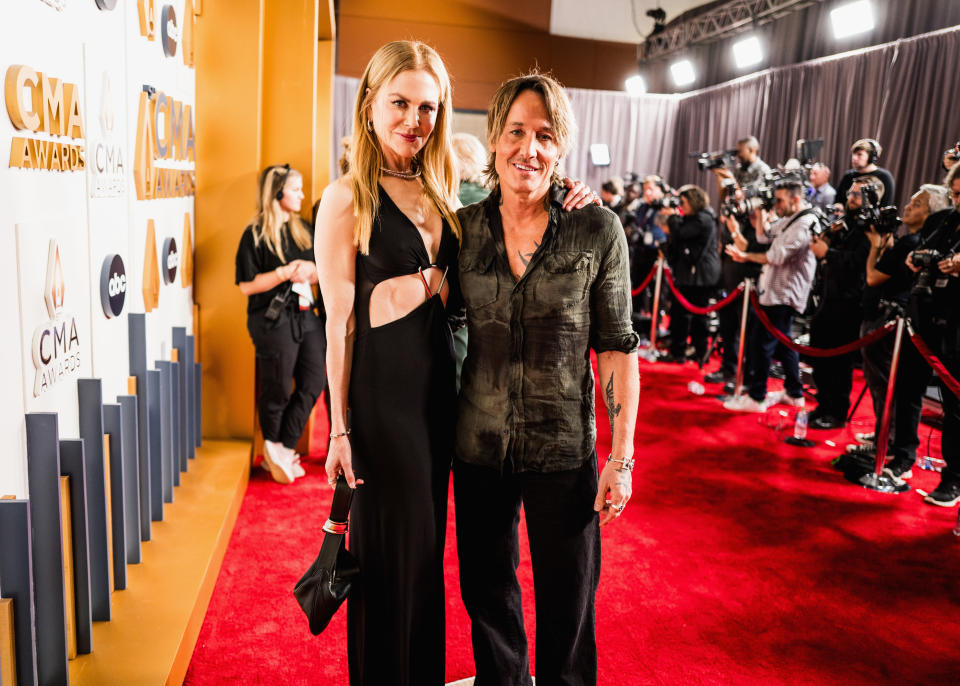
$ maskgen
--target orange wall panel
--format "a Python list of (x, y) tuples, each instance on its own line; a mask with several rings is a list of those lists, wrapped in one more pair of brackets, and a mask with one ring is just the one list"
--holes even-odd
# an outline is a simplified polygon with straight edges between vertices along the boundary
[[(503, 81), (536, 67), (553, 74), (568, 87), (621, 90), (626, 77), (636, 72), (635, 46), (550, 35), (548, 31), (550, 10), (549, 2), (511, 3), (499, 1), (482, 3), (447, 3), (427, 1), (416, 6), (416, 11), (381, 0), (362, 0), (340, 10), (337, 73), (358, 78), (370, 57), (381, 44), (398, 39), (422, 40), (437, 49), (450, 72), (454, 89), (454, 104), (457, 109), (486, 110), (490, 96)], [(513, 5), (522, 6), (522, 10), (513, 10)]]

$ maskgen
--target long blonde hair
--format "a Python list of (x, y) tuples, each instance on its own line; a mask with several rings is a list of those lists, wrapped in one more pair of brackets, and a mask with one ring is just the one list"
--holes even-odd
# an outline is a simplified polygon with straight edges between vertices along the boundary
[[(253, 233), (255, 246), (262, 240), (273, 253), (283, 262), (287, 261), (283, 251), (282, 229), (285, 223), (283, 219), (284, 210), (280, 207), (278, 197), (282, 192), (287, 181), (294, 176), (302, 177), (300, 172), (285, 165), (271, 165), (263, 170), (260, 177), (259, 190), (257, 201), (257, 212), (253, 220)], [(313, 244), (311, 232), (305, 225), (298, 213), (289, 213), (288, 221), (294, 243), (302, 250), (310, 249)]]
[(365, 69), (359, 86), (353, 120), (353, 131), (350, 149), (350, 181), (352, 188), (356, 220), (354, 234), (355, 245), (361, 253), (368, 254), (374, 218), (379, 210), (378, 186), (384, 161), (383, 154), (375, 132), (368, 129), (369, 111), (379, 90), (401, 72), (422, 69), (430, 73), (437, 82), (440, 92), (436, 122), (431, 135), (416, 157), (421, 171), (424, 191), (459, 239), (460, 227), (455, 211), (459, 181), (451, 146), (451, 89), (448, 75), (441, 59), (434, 49), (421, 42), (404, 40), (387, 43), (374, 54)]

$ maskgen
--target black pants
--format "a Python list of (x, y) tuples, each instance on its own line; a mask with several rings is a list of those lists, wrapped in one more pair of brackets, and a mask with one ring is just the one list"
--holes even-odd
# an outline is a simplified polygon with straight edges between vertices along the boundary
[[(830, 416), (845, 423), (850, 407), (850, 395), (852, 388), (852, 376), (855, 353), (849, 353), (833, 357), (815, 358), (813, 362), (813, 376), (817, 389), (817, 414), (821, 416)], [(852, 342), (858, 338), (861, 324), (861, 307), (859, 301), (851, 300), (838, 300), (824, 302), (811, 321), (810, 340), (812, 346), (819, 348), (832, 348)]]
[[(724, 375), (733, 378), (736, 374), (738, 362), (740, 331), (743, 303), (743, 295), (741, 295), (730, 304), (719, 310), (719, 332), (721, 343), (721, 370)], [(745, 341), (744, 354), (744, 375), (748, 377), (749, 363), (749, 346)], [(748, 314), (746, 334), (748, 334), (754, 318), (753, 310), (749, 309)]]
[[(307, 311), (302, 317), (302, 323), (295, 322), (301, 315), (285, 312), (275, 324), (256, 313), (248, 315), (247, 327), (255, 347), (260, 376), (260, 394), (257, 400), (261, 430), (264, 438), (292, 449), (296, 447), (316, 401), (326, 384), (325, 364), (326, 344), (323, 320)], [(291, 381), (296, 386), (291, 394)]]
[[(759, 402), (765, 401), (770, 363), (775, 354), (781, 362), (785, 375), (785, 390), (790, 397), (799, 398), (804, 394), (799, 374), (799, 358), (797, 352), (780, 343), (763, 325), (758, 318), (753, 317), (749, 331), (750, 363), (749, 396)], [(785, 305), (766, 306), (761, 306), (775, 328), (788, 337), (792, 335), (793, 320), (797, 312), (792, 308)]]
[[(901, 464), (912, 464), (916, 458), (916, 452), (920, 444), (918, 430), (921, 417), (923, 396), (932, 376), (932, 370), (907, 337), (906, 331), (902, 343), (894, 394), (894, 409), (892, 431), (893, 436), (890, 447), (890, 455), (893, 460)], [(892, 342), (893, 334), (887, 336)]]
[[(941, 397), (944, 416), (941, 437), (941, 451), (946, 464), (941, 474), (941, 483), (960, 483), (960, 401), (939, 377), (937, 377)], [(921, 336), (934, 354), (938, 356), (950, 374), (956, 379), (960, 379), (960, 323), (954, 321), (949, 325), (925, 326), (921, 332)]]
[[(870, 395), (875, 416), (874, 429), (875, 436), (879, 437), (889, 377), (889, 372), (894, 345), (894, 335), (890, 334), (861, 350), (864, 380)], [(876, 320), (864, 321), (861, 326), (860, 333), (861, 337), (865, 336), (886, 324), (886, 318), (882, 317)], [(897, 428), (897, 424), (893, 419), (896, 415), (897, 396), (895, 391), (890, 411), (891, 422), (888, 440), (893, 443)]]
[[(670, 311), (670, 335), (671, 339), (670, 352), (675, 357), (684, 358), (688, 335), (695, 350), (695, 355), (698, 362), (703, 360), (707, 350), (708, 329), (706, 316), (693, 314), (686, 310), (678, 299), (674, 299)], [(691, 303), (699, 307), (705, 307), (714, 288), (705, 286), (677, 285), (679, 292)]]
[(516, 575), (519, 558), (518, 527), (521, 503), (525, 514), (533, 567), (537, 624), (536, 649), (538, 686), (597, 684), (597, 660), (594, 602), (600, 575), (600, 536), (597, 513), (592, 509), (598, 485), (596, 454), (579, 469), (551, 473), (515, 472), (475, 466), (455, 460), (453, 468), (457, 538), (462, 598), (471, 620), (477, 686), (527, 686), (531, 684), (520, 588)]

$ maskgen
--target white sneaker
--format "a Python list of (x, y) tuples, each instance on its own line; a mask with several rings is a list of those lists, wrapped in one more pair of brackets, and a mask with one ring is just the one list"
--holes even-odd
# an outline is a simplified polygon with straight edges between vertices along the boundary
[(298, 453), (294, 452), (292, 462), (292, 472), (295, 478), (299, 478), (305, 476), (306, 474), (305, 470), (302, 466), (300, 461), (301, 457)]
[(723, 408), (735, 411), (761, 413), (766, 411), (767, 407), (765, 402), (759, 402), (750, 397), (747, 393), (739, 396), (733, 396), (723, 403)]
[(772, 391), (767, 393), (765, 401), (765, 406), (770, 407), (777, 404), (782, 404), (798, 408), (805, 408), (805, 401), (804, 397), (794, 398), (790, 396), (784, 391)]
[(285, 484), (289, 484), (293, 482), (295, 478), (292, 468), (292, 462), (286, 455), (286, 448), (280, 444), (268, 440), (264, 440), (264, 461), (273, 479), (279, 483)]

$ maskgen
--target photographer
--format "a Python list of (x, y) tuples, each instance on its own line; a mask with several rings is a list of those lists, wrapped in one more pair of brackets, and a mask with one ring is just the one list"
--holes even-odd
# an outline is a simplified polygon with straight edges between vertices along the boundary
[[(858, 338), (862, 316), (861, 304), (865, 279), (866, 262), (870, 247), (860, 210), (864, 207), (863, 197), (868, 185), (876, 188), (876, 196), (883, 196), (883, 184), (875, 177), (865, 177), (855, 182), (847, 196), (845, 216), (843, 220), (832, 225), (830, 231), (814, 237), (811, 243), (811, 250), (820, 262), (819, 282), (821, 301), (811, 321), (810, 340), (812, 346), (820, 348), (832, 348), (852, 342)], [(813, 376), (817, 389), (817, 407), (810, 415), (810, 427), (816, 429), (832, 429), (844, 426), (850, 405), (854, 353), (847, 353), (839, 356), (816, 358), (813, 363)]]
[(874, 139), (866, 138), (856, 141), (851, 147), (851, 164), (853, 168), (847, 171), (841, 179), (836, 191), (836, 202), (845, 206), (847, 194), (855, 181), (869, 175), (880, 179), (883, 185), (884, 191), (881, 195), (880, 206), (893, 205), (895, 196), (895, 188), (894, 179), (890, 171), (878, 166), (877, 162), (882, 153), (882, 149), (879, 143)]
[[(704, 190), (694, 185), (686, 185), (679, 189), (678, 193), (682, 215), (678, 215), (676, 208), (667, 206), (659, 211), (667, 217), (666, 228), (669, 235), (666, 247), (666, 255), (678, 290), (689, 302), (700, 307), (705, 307), (720, 275), (719, 257), (716, 250), (717, 240), (717, 228), (714, 214), (708, 207), (708, 198)], [(665, 362), (681, 362), (685, 360), (688, 335), (695, 350), (696, 359), (702, 362), (707, 350), (707, 324), (705, 315), (692, 315), (675, 298), (670, 311), (670, 353), (660, 359)]]
[(810, 191), (809, 200), (811, 205), (825, 210), (835, 203), (837, 192), (829, 182), (831, 171), (826, 165), (818, 162), (812, 165), (809, 172)]
[[(663, 199), (670, 186), (658, 175), (647, 175), (642, 182), (642, 192), (625, 211), (621, 219), (627, 235), (630, 254), (631, 288), (636, 288), (648, 275), (655, 265), (660, 247), (666, 240), (666, 234), (661, 225), (664, 218), (658, 219), (658, 214), (663, 205)], [(647, 309), (651, 306), (651, 284), (645, 291), (633, 297), (633, 311), (635, 321), (642, 310)]]
[[(738, 263), (727, 254), (725, 246), (733, 244), (741, 251), (749, 253), (762, 253), (768, 246), (757, 242), (748, 214), (741, 217), (726, 215), (721, 218), (719, 251), (721, 256), (721, 287), (724, 295), (731, 293), (745, 278), (758, 278), (762, 265), (752, 262)], [(742, 189), (747, 186), (761, 182), (771, 169), (758, 155), (759, 143), (755, 137), (749, 136), (737, 141), (737, 157), (740, 163), (732, 172), (724, 168), (715, 170), (721, 199), (732, 193), (737, 200), (744, 200)], [(740, 321), (743, 300), (738, 299), (718, 312), (721, 359), (721, 368), (705, 377), (707, 383), (724, 383), (728, 388), (734, 382), (738, 360)], [(730, 180), (736, 184), (731, 187)]]
[[(905, 231), (900, 238), (894, 239), (896, 226), (869, 227), (866, 234), (871, 246), (866, 265), (866, 285), (863, 296), (863, 321), (859, 335), (864, 336), (883, 326), (907, 306), (913, 275), (904, 262), (920, 241), (919, 231), (930, 214), (950, 207), (945, 187), (926, 184), (917, 191), (903, 210), (902, 225)], [(889, 453), (891, 460), (884, 471), (895, 479), (909, 478), (919, 441), (917, 433), (924, 389), (929, 378), (929, 369), (912, 346), (904, 344), (901, 348), (900, 369), (895, 388), (894, 404), (891, 410), (891, 431), (889, 437)], [(874, 442), (859, 446), (848, 446), (848, 452), (873, 458), (876, 448), (875, 441), (880, 432), (895, 337), (889, 335), (862, 350), (864, 379), (871, 395), (875, 418)]]
[(624, 204), (624, 185), (623, 180), (619, 177), (612, 177), (603, 183), (601, 187), (600, 196), (604, 207), (608, 208), (619, 216), (623, 210)]
[[(769, 245), (767, 252), (746, 252), (736, 245), (728, 245), (725, 252), (738, 262), (750, 262), (763, 265), (758, 284), (759, 299), (762, 310), (781, 333), (791, 338), (793, 318), (805, 308), (817, 263), (810, 249), (811, 230), (818, 220), (804, 198), (804, 185), (795, 181), (784, 181), (776, 186), (774, 209), (779, 220), (769, 223), (769, 212), (762, 208), (755, 210), (750, 217), (758, 242)], [(752, 323), (749, 335), (751, 373), (748, 394), (732, 397), (723, 404), (726, 409), (750, 412), (764, 412), (769, 404), (780, 402), (801, 407), (804, 403), (797, 353), (783, 345), (755, 318)], [(785, 392), (766, 396), (767, 382), (771, 360), (775, 352), (779, 353), (785, 374)]]
[[(953, 200), (954, 208), (931, 215), (924, 224), (918, 249), (909, 255), (905, 264), (918, 275), (910, 294), (910, 316), (920, 336), (944, 365), (949, 373), (956, 378), (960, 376), (960, 270), (960, 163), (952, 167), (946, 178), (945, 183)], [(941, 480), (936, 489), (925, 497), (925, 502), (949, 508), (960, 502), (960, 401), (938, 377), (943, 405), (942, 452), (946, 465), (941, 473)]]

